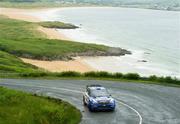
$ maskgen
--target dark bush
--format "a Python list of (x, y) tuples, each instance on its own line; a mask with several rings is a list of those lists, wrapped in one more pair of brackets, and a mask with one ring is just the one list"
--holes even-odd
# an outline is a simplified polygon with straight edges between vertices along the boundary
[(72, 71), (69, 71), (65, 72), (57, 73), (57, 76), (60, 77), (81, 77), (81, 73)]
[(169, 76), (168, 76), (164, 78), (164, 82), (170, 83), (174, 83), (176, 80), (173, 79)]
[(136, 73), (129, 73), (125, 74), (119, 73), (111, 73), (103, 71), (97, 72), (86, 72), (82, 74), (78, 72), (71, 71), (68, 71), (64, 72), (57, 73), (45, 72), (39, 72), (27, 73), (23, 73), (19, 74), (19, 76), (24, 77), (43, 77), (47, 76), (52, 77), (82, 77), (99, 78), (103, 78), (116, 79), (120, 79), (135, 80), (150, 81), (154, 82), (167, 83), (176, 84), (180, 84), (180, 80), (176, 79), (178, 78), (173, 78), (169, 76), (165, 77), (158, 77), (155, 75), (154, 75), (147, 77), (140, 77), (140, 75)]
[(123, 74), (121, 73), (117, 73), (119, 72), (113, 74), (114, 79), (115, 78), (122, 78), (123, 76)]
[(163, 83), (164, 82), (165, 83), (164, 77), (157, 77), (157, 82), (162, 82)]
[(104, 71), (101, 71), (96, 73), (97, 77), (98, 77), (111, 78), (112, 76), (112, 74)]
[(38, 72), (34, 73), (24, 73), (18, 74), (22, 77), (41, 77), (48, 76), (48, 74), (44, 72)]
[(140, 78), (139, 74), (135, 73), (128, 73), (122, 76), (124, 77), (122, 78), (135, 80), (141, 79)]
[(86, 77), (96, 77), (97, 76), (96, 72), (85, 72), (84, 75)]
[(88, 72), (84, 73), (84, 76), (87, 77), (96, 77), (109, 78), (113, 77), (114, 76), (110, 73), (103, 71), (99, 71), (101, 72)]
[(157, 76), (153, 75), (148, 78), (150, 81), (157, 81)]

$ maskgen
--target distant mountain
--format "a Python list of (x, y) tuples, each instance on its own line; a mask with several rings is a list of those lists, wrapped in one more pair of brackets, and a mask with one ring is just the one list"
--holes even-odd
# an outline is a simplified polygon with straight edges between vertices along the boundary
[(114, 6), (120, 6), (131, 7), (148, 8), (155, 9), (172, 10), (180, 10), (180, 0), (0, 0), (0, 2), (57, 2), (62, 3), (85, 4), (103, 5)]

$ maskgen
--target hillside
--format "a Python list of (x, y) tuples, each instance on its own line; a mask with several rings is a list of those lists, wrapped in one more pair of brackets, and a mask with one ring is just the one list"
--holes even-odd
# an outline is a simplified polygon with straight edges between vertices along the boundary
[(29, 64), (23, 63), (20, 59), (15, 56), (9, 54), (5, 52), (0, 51), (0, 73), (11, 73), (9, 72), (17, 73), (30, 72), (28, 73), (33, 72), (38, 72), (39, 70), (38, 68)]

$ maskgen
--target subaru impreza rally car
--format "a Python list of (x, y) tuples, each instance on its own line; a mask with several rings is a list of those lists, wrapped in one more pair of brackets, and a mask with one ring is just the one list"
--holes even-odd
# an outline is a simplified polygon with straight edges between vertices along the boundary
[(102, 85), (88, 85), (86, 88), (86, 90), (84, 94), (83, 95), (83, 101), (84, 105), (88, 105), (86, 106), (88, 107), (90, 111), (99, 111), (104, 110), (102, 111), (107, 110), (114, 111), (115, 109), (115, 101), (108, 92), (106, 88), (101, 86)]

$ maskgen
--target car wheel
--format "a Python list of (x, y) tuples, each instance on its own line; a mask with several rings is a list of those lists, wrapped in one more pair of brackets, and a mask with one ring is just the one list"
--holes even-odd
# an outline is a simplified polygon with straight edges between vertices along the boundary
[(83, 97), (83, 103), (86, 107), (87, 104), (86, 104), (84, 96)]
[(89, 106), (89, 110), (90, 112), (94, 112), (94, 110), (90, 107), (92, 106)]
[(115, 110), (116, 109), (112, 109), (111, 112), (114, 112)]

